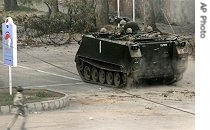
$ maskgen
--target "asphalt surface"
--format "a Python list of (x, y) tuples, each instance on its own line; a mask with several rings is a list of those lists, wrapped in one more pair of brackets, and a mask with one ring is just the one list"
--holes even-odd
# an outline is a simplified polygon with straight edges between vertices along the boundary
[[(40, 112), (29, 114), (29, 118), (26, 126), (30, 130), (118, 130), (116, 129), (125, 130), (194, 130), (195, 115), (191, 113), (195, 113), (195, 104), (194, 100), (195, 94), (195, 65), (193, 60), (189, 61), (188, 67), (183, 80), (170, 86), (164, 85), (148, 86), (144, 86), (140, 88), (132, 89), (123, 91), (146, 98), (159, 103), (166, 104), (166, 106), (147, 101), (147, 100), (126, 94), (120, 90), (102, 86), (90, 84), (82, 82), (77, 73), (74, 61), (74, 57), (78, 47), (77, 43), (71, 45), (56, 47), (29, 47), (23, 48), (18, 51), (18, 67), (12, 68), (12, 80), (13, 86), (20, 85), (27, 88), (45, 88), (63, 92), (70, 95), (70, 106), (64, 109), (60, 110), (45, 112)], [(0, 87), (9, 87), (8, 78), (8, 66), (2, 64), (2, 60), (0, 60)], [(0, 115), (0, 130), (4, 130), (11, 119), (13, 115)], [(18, 129), (20, 124), (19, 119), (14, 128), (14, 130)], [(2, 59), (2, 51), (0, 48), (0, 59)], [(181, 111), (180, 110), (188, 111), (188, 113)], [(173, 107), (173, 108), (166, 107), (168, 106)]]

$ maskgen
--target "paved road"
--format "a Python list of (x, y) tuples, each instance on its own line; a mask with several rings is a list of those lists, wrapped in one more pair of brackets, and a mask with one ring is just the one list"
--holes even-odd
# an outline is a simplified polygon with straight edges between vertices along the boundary
[[(30, 114), (27, 126), (28, 130), (114, 130), (118, 129), (123, 130), (178, 130), (194, 130), (194, 121), (195, 115), (191, 114), (147, 101), (140, 98), (137, 98), (122, 92), (118, 90), (102, 86), (89, 84), (82, 82), (79, 77), (75, 68), (74, 57), (76, 51), (79, 45), (75, 44), (57, 47), (37, 47), (31, 48), (29, 47), (18, 50), (18, 67), (12, 69), (13, 75), (13, 85), (22, 85), (23, 87), (34, 88), (46, 88), (64, 92), (70, 95), (70, 106), (62, 110)], [(155, 101), (161, 103), (193, 113), (195, 112), (194, 101), (194, 90), (195, 80), (194, 61), (190, 60), (188, 69), (182, 81), (170, 86), (148, 86), (124, 91), (154, 100)], [(0, 62), (0, 87), (8, 87), (8, 67), (2, 64), (1, 59)], [(7, 124), (11, 119), (12, 115), (0, 115), (0, 130), (4, 130)], [(55, 65), (65, 69), (64, 71), (60, 69), (45, 63), (37, 59), (39, 58)], [(18, 129), (20, 122), (17, 123), (13, 130)], [(0, 49), (0, 59), (2, 58), (2, 53)], [(37, 58), (33, 58), (27, 54), (35, 56)], [(70, 73), (65, 70), (69, 70), (74, 73)]]
[[(74, 55), (76, 50), (70, 51), (69, 52), (68, 47), (63, 47), (61, 52), (59, 47), (52, 50), (48, 49), (48, 47), (44, 47), (40, 48), (36, 48), (30, 49), (32, 48), (21, 49), (18, 53), (18, 67), (12, 68), (12, 77), (13, 85), (22, 85), (23, 87), (40, 86), (58, 84), (66, 84), (74, 82), (80, 82), (80, 79), (76, 72), (74, 61)], [(2, 64), (2, 50), (0, 50), (0, 68), (1, 66), (0, 73), (0, 86), (2, 87), (6, 87), (9, 85), (8, 80), (8, 67)], [(57, 68), (39, 60), (40, 59), (60, 67), (67, 70), (67, 71)], [(69, 70), (76, 74), (72, 74), (68, 72)], [(33, 57), (29, 56), (31, 55), (35, 57)]]

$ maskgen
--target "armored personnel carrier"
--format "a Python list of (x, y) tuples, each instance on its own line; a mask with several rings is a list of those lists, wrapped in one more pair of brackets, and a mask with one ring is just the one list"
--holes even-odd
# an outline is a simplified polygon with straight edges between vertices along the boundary
[[(75, 57), (76, 66), (79, 74), (83, 81), (93, 83), (114, 87), (119, 87), (128, 86), (140, 83), (145, 80), (154, 81), (161, 81), (162, 83), (169, 84), (181, 80), (182, 76), (185, 71), (187, 67), (188, 59), (188, 55), (185, 41), (179, 40), (177, 36), (160, 36), (154, 37), (147, 33), (141, 32), (119, 35), (112, 33), (102, 33), (97, 33), (89, 35), (84, 35), (79, 43), (80, 45)], [(130, 37), (132, 38), (125, 38)]]

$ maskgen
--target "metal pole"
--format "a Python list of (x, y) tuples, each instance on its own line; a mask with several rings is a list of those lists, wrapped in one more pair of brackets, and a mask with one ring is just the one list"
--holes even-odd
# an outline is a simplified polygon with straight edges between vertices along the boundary
[(11, 66), (9, 66), (9, 90), (11, 96), (12, 94), (12, 73)]
[(133, 20), (135, 23), (135, 0), (133, 0)]
[(120, 5), (119, 0), (117, 0), (117, 7), (118, 17), (120, 17), (120, 6), (119, 8)]

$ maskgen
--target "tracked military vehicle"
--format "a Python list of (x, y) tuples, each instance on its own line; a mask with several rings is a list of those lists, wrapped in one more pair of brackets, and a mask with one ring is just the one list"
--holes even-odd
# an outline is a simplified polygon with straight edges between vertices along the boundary
[[(188, 55), (185, 41), (178, 40), (177, 36), (170, 37), (166, 36), (151, 37), (148, 33), (138, 32), (139, 33), (119, 35), (112, 33), (95, 33), (91, 35), (84, 35), (79, 43), (80, 45), (75, 57), (76, 66), (79, 74), (83, 81), (91, 83), (95, 83), (107, 86), (116, 87), (130, 86), (131, 85), (140, 83), (145, 80), (154, 81), (160, 81), (164, 83), (169, 84), (181, 80), (182, 76), (185, 71), (187, 67), (188, 59)], [(125, 37), (133, 37), (129, 39)]]

